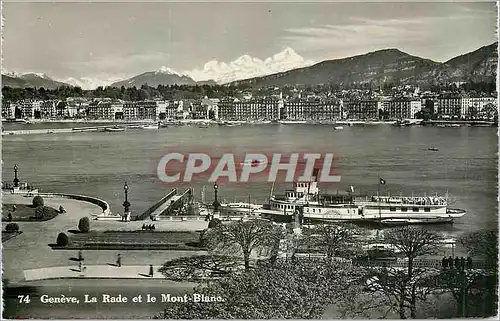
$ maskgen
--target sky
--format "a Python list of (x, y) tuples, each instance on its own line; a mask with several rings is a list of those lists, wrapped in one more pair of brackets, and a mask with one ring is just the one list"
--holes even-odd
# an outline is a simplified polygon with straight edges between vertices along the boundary
[(181, 71), (200, 68), (211, 59), (229, 62), (244, 54), (263, 59), (289, 47), (308, 60), (319, 61), (346, 57), (386, 48), (396, 48), (410, 54), (438, 61), (444, 61), (497, 41), (496, 29), (497, 9), (494, 2), (465, 3), (461, 2), (420, 3), (416, 2), (320, 2), (316, 3), (294, 2), (241, 2), (233, 3), (197, 2), (183, 3), (161, 2), (116, 2), (44, 3), (11, 1), (3, 3), (4, 26), (3, 31), (3, 71), (16, 72), (40, 72), (61, 80), (68, 77), (98, 79), (109, 81), (127, 78), (165, 66)]

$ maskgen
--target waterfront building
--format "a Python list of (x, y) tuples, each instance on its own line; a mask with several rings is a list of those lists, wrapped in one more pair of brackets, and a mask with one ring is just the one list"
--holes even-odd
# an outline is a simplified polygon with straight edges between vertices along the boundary
[[(165, 119), (172, 119), (176, 118), (178, 108), (179, 107), (174, 104), (174, 101), (168, 101), (170, 102), (165, 102), (165, 110), (164, 115)], [(160, 115), (160, 117), (164, 117), (162, 116)]]
[(206, 98), (201, 99), (201, 104), (205, 109), (206, 107), (207, 116), (206, 114), (206, 119), (214, 119), (212, 120), (218, 119), (218, 104), (220, 100), (221, 99), (215, 98), (210, 98), (204, 97)]
[(342, 118), (342, 107), (341, 100), (334, 98), (314, 98), (304, 99), (297, 98), (284, 102), (285, 108), (282, 117), (283, 119), (300, 121), (301, 120), (336, 120)]
[(34, 118), (35, 110), (40, 110), (41, 101), (29, 99), (25, 99), (27, 100), (23, 100), (19, 103), (19, 107), (21, 111), (21, 118), (25, 118), (30, 119)]
[(249, 120), (275, 120), (280, 118), (280, 110), (283, 103), (281, 99), (274, 97), (268, 97), (263, 99), (253, 99), (246, 101), (242, 101), (238, 99), (219, 101), (218, 108), (219, 110), (218, 115), (220, 120), (240, 120), (244, 121)]
[(347, 119), (352, 120), (378, 120), (379, 116), (379, 111), (381, 104), (381, 102), (377, 100), (365, 100), (351, 99), (343, 101), (343, 106)]
[(485, 119), (491, 119), (494, 115), (497, 110), (498, 103), (496, 97), (465, 97), (461, 99), (461, 118), (472, 119), (478, 118)]
[(115, 113), (117, 102), (114, 102), (110, 99), (108, 100), (94, 101), (89, 104), (87, 116), (90, 119), (99, 119), (108, 120), (115, 119)]
[(166, 118), (166, 114), (167, 108), (169, 103), (166, 101), (162, 101), (158, 100), (157, 102), (156, 100), (157, 108), (157, 115), (158, 119), (162, 120)]
[(221, 100), (218, 104), (218, 110), (217, 119), (224, 120), (234, 120), (236, 119), (235, 108), (234, 102), (238, 99), (226, 97)]
[(66, 99), (66, 103), (67, 113), (70, 118), (77, 118), (84, 117), (86, 113), (89, 106), (89, 102), (88, 99), (80, 97), (70, 97)]
[(208, 119), (208, 106), (203, 104), (200, 100), (198, 100), (194, 102), (193, 101), (191, 109), (190, 114), (191, 119)]
[(137, 104), (138, 114), (138, 118), (142, 120), (156, 120), (158, 115), (157, 114), (157, 102), (155, 101), (138, 101)]
[(415, 118), (415, 114), (420, 111), (421, 111), (422, 107), (422, 103), (419, 99), (407, 98), (401, 98), (399, 99), (395, 99), (385, 103), (384, 106), (386, 112), (387, 110), (390, 119), (396, 120), (411, 119)]
[(56, 117), (57, 116), (57, 112), (56, 107), (58, 105), (59, 101), (53, 100), (49, 100), (45, 101), (40, 102), (40, 108), (39, 110), (35, 110), (35, 118), (47, 119), (51, 119)]
[(15, 117), (15, 112), (17, 105), (16, 103), (12, 103), (8, 101), (2, 101), (2, 119), (14, 119)]
[(447, 119), (452, 118), (460, 118), (462, 114), (462, 97), (457, 94), (455, 95), (445, 95), (438, 98), (437, 113), (439, 118)]

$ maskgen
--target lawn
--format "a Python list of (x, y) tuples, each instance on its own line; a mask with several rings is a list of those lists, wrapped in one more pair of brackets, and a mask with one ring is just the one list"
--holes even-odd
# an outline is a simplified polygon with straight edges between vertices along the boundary
[[(51, 207), (45, 206), (46, 212), (43, 218), (39, 218), (35, 217), (36, 208), (31, 205), (23, 204), (2, 204), (2, 221), (6, 222), (10, 220), (8, 220), (8, 213), (12, 213), (12, 222), (21, 221), (46, 221), (52, 219), (60, 213), (57, 210)], [(15, 210), (13, 209), (15, 205)]]
[(21, 231), (16, 231), (12, 232), (2, 231), (2, 243), (21, 234), (23, 232)]

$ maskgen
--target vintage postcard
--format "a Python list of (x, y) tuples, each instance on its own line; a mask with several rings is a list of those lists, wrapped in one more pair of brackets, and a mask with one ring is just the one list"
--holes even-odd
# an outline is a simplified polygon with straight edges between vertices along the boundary
[(2, 3), (2, 194), (2, 318), (11, 319), (263, 319), (489, 318), (497, 316), (498, 252), (498, 47), (496, 2), (385, 2), (151, 1), (10, 1)]

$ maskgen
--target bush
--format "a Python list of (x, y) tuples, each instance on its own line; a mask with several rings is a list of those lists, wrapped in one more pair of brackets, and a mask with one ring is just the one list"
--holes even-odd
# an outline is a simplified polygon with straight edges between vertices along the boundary
[(68, 236), (64, 233), (60, 232), (58, 236), (56, 242), (56, 243), (58, 246), (62, 246), (64, 247), (68, 245), (69, 244), (69, 240)]
[(12, 232), (19, 231), (19, 227), (17, 223), (10, 223), (6, 225), (5, 230), (8, 232)]
[(212, 228), (216, 227), (222, 224), (222, 221), (220, 219), (216, 218), (215, 218), (211, 220), (210, 219), (208, 226), (209, 229)]
[(90, 230), (90, 221), (88, 217), (83, 217), (79, 220), (78, 229), (83, 233), (88, 233)]
[(35, 210), (35, 217), (41, 219), (42, 219), (47, 215), (49, 214), (49, 208), (45, 206), (38, 206)]
[(42, 197), (37, 195), (37, 196), (34, 197), (32, 202), (34, 207), (44, 206), (44, 201)]

